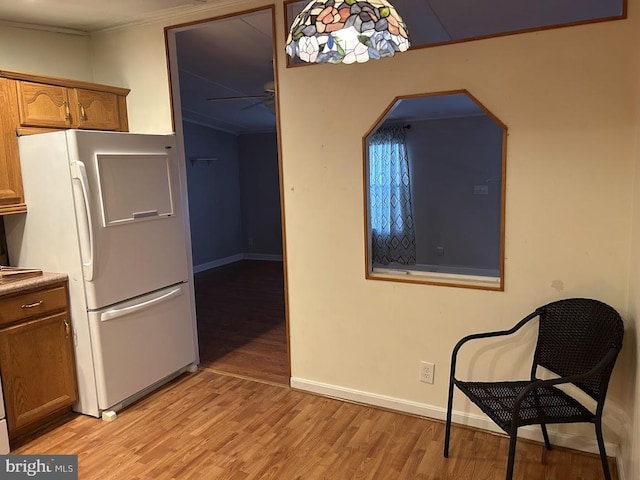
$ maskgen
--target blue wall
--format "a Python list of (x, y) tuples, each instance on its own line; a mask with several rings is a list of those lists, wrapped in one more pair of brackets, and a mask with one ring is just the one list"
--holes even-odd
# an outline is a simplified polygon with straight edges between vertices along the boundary
[[(218, 131), (191, 123), (184, 122), (184, 137), (186, 161), (192, 247), (194, 265), (199, 265), (242, 253), (242, 234), (240, 184), (237, 141), (234, 135)], [(216, 158), (216, 161), (191, 163), (190, 158)]]
[[(272, 256), (282, 254), (277, 137), (275, 133), (254, 134), (237, 136), (188, 122), (183, 122), (192, 245), (194, 268), (247, 253)], [(192, 164), (190, 158), (216, 158), (209, 163), (202, 161)]]
[[(470, 117), (411, 122), (411, 127), (406, 134), (411, 173), (413, 206), (417, 251), (416, 258), (417, 264), (454, 266), (498, 271), (500, 259), (500, 209), (502, 162), (502, 129), (487, 116)], [(475, 185), (488, 187), (488, 195), (473, 194)], [(436, 247), (444, 247), (444, 256), (437, 256)]]
[(244, 240), (244, 252), (272, 255), (282, 255), (281, 214), (277, 141), (277, 136), (274, 132), (261, 134), (239, 135), (238, 140), (239, 165), (240, 170), (242, 217)]

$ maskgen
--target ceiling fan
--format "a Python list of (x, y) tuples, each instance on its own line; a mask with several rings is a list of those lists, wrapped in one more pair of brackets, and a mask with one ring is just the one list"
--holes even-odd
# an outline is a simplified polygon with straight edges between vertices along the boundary
[(251, 100), (259, 100), (259, 101), (243, 107), (239, 110), (244, 110), (258, 106), (263, 105), (273, 113), (275, 113), (275, 85), (274, 81), (269, 81), (263, 85), (263, 94), (259, 95), (245, 95), (221, 97), (210, 97), (205, 100), (210, 101), (228, 101)]

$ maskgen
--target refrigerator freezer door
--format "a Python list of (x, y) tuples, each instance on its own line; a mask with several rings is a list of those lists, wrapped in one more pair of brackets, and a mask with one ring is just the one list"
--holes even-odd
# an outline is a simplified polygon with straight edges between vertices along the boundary
[(188, 276), (185, 227), (181, 213), (179, 171), (175, 150), (175, 138), (171, 135), (143, 135), (69, 130), (68, 135), (70, 170), (73, 184), (75, 209), (77, 213), (87, 304), (90, 310), (98, 309), (186, 280)]
[(108, 409), (188, 365), (195, 362), (194, 333), (191, 325), (188, 289), (190, 284), (184, 283), (99, 311), (89, 313), (92, 343), (94, 349), (98, 399), (99, 410)]

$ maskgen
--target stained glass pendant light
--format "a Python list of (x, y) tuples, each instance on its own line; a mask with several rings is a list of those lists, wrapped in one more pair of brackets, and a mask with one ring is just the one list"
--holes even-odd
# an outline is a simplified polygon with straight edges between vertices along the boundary
[(311, 0), (293, 22), (286, 44), (286, 51), (292, 58), (297, 57), (306, 62), (313, 63), (362, 63), (371, 59), (392, 56), (398, 51), (403, 52), (410, 47), (406, 25), (393, 6), (385, 0), (369, 0), (365, 1), (351, 0)]

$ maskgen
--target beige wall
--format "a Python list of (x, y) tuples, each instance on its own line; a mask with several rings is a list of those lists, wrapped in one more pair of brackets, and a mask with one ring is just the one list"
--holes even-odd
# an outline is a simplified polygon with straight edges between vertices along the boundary
[(170, 103), (170, 90), (168, 78), (164, 38), (164, 31), (161, 24), (121, 30), (95, 36), (92, 43), (92, 50), (95, 57), (94, 70), (96, 81), (100, 83), (119, 85), (132, 89), (127, 99), (130, 132), (163, 133), (172, 131)]
[(90, 41), (88, 36), (82, 36), (56, 33), (29, 29), (4, 26), (0, 26), (0, 69), (14, 70), (75, 79), (86, 81), (93, 81), (90, 53)]
[[(624, 478), (629, 479), (640, 478), (640, 370), (638, 366), (638, 350), (640, 343), (640, 334), (638, 330), (638, 323), (640, 319), (640, 80), (640, 52), (636, 50), (636, 94), (635, 98), (636, 112), (635, 124), (636, 128), (635, 139), (635, 186), (634, 193), (630, 264), (629, 301), (628, 314), (626, 321), (625, 354), (620, 358), (628, 382), (626, 392), (629, 420), (625, 425), (622, 433), (621, 452), (623, 460)], [(638, 45), (640, 41), (640, 30), (638, 30), (634, 45)]]
[[(445, 406), (449, 354), (456, 340), (470, 332), (504, 328), (543, 303), (565, 297), (580, 296), (599, 298), (626, 313), (632, 182), (633, 108), (629, 98), (634, 88), (629, 49), (633, 20), (568, 28), (409, 52), (393, 59), (353, 66), (319, 66), (281, 71), (280, 81), (291, 326), (292, 373), (294, 377), (441, 407)], [(364, 275), (361, 136), (394, 95), (449, 90), (465, 87), (509, 127), (506, 214), (506, 292), (502, 293), (366, 281)], [(607, 410), (608, 440), (616, 443), (626, 399), (621, 373), (617, 371)], [(523, 375), (527, 369), (505, 350), (485, 368), (469, 362), (460, 369), (476, 378), (485, 378), (500, 369)], [(436, 362), (436, 382), (432, 387), (417, 382), (419, 360)], [(472, 411), (460, 401), (456, 408)]]
[[(631, 192), (631, 110), (628, 97), (632, 85), (623, 47), (628, 44), (622, 25), (606, 24), (510, 37), (413, 52), (394, 59), (393, 68), (385, 67), (384, 61), (351, 69), (347, 67), (297, 69), (282, 78), (283, 140), (290, 276), (293, 376), (442, 407), (445, 403), (449, 353), (456, 340), (470, 332), (503, 328), (541, 304), (563, 297), (580, 296), (599, 298), (624, 312), (626, 308), (626, 281)], [(508, 125), (506, 252), (506, 288), (504, 293), (369, 282), (363, 280), (362, 187), (359, 137), (393, 95), (446, 90), (465, 87)], [(301, 117), (288, 122), (287, 112), (312, 111), (329, 86), (340, 86), (334, 102), (325, 103), (315, 138), (308, 138)], [(417, 382), (417, 370), (420, 359), (436, 362), (436, 384), (430, 387)], [(495, 361), (486, 359), (491, 369), (513, 368), (514, 374), (526, 372), (505, 351)], [(624, 399), (620, 382), (612, 388), (609, 404), (621, 411)], [(494, 374), (492, 370), (463, 364), (461, 369), (479, 379)], [(609, 441), (615, 442), (620, 418), (607, 417)], [(620, 89), (611, 89), (612, 78)], [(460, 402), (456, 408), (470, 410)], [(563, 284), (562, 292), (552, 287)]]
[[(453, 344), (466, 333), (507, 327), (539, 305), (568, 296), (595, 297), (617, 307), (631, 328), (640, 312), (640, 305), (630, 300), (640, 294), (640, 201), (637, 194), (632, 216), (634, 165), (640, 163), (640, 153), (633, 154), (635, 131), (640, 129), (634, 97), (637, 91), (635, 32), (640, 30), (640, 0), (629, 0), (629, 20), (524, 34), (407, 52), (394, 58), (360, 65), (329, 65), (284, 69), (282, 8), (277, 5), (278, 69), (289, 291), (292, 375), (299, 386), (319, 386), (360, 395), (362, 400), (384, 397), (400, 405), (416, 405), (440, 417), (445, 406), (449, 357)], [(369, 281), (364, 279), (363, 195), (361, 137), (394, 96), (466, 88), (509, 127), (506, 217), (506, 291), (490, 292), (454, 288)], [(196, 19), (192, 16), (158, 24), (106, 32), (92, 37), (93, 81), (132, 88), (128, 101), (131, 131), (164, 132), (171, 129), (169, 88), (166, 73), (163, 26)], [(638, 477), (638, 386), (635, 353), (638, 337), (634, 326), (628, 335), (621, 363), (615, 373), (605, 413), (607, 442), (623, 441), (622, 456), (629, 480)], [(464, 357), (459, 369), (473, 378), (485, 378), (496, 373), (526, 374), (526, 350), (504, 342), (499, 349), (472, 352)], [(420, 360), (436, 363), (434, 386), (417, 381)], [(634, 264), (629, 288), (629, 257), (634, 219)], [(197, 15), (201, 19), (231, 12), (231, 6)], [(568, 433), (593, 439), (592, 429), (571, 429)], [(455, 408), (464, 412), (476, 412), (459, 398)], [(55, 61), (50, 58), (45, 72), (53, 75)], [(629, 378), (635, 380), (636, 396), (629, 391)], [(39, 66), (33, 52), (26, 66)], [(84, 68), (84, 61), (64, 68)], [(246, 9), (260, 5), (249, 1)]]

